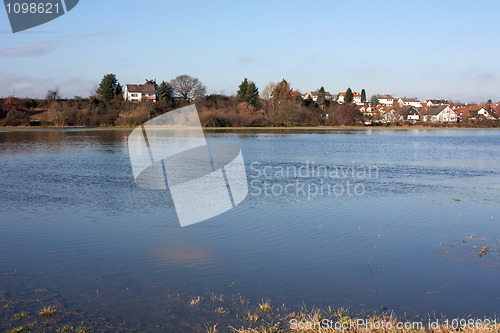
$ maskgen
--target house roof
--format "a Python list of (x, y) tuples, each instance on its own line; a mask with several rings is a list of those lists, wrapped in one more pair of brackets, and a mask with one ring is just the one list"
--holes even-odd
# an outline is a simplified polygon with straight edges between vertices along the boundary
[(378, 113), (379, 111), (378, 107), (374, 106), (368, 106), (365, 108), (365, 112), (368, 113)]
[(420, 112), (413, 106), (406, 106), (402, 108), (401, 111), (403, 115), (407, 115), (406, 116), (411, 114), (412, 115), (420, 114)]
[(154, 85), (150, 84), (144, 85), (131, 84), (127, 84), (126, 87), (126, 88), (129, 93), (133, 93), (152, 94), (156, 94), (156, 90)]
[(430, 100), (426, 100), (426, 102), (431, 102), (433, 104), (450, 104), (449, 101), (448, 101), (444, 99), (428, 99)]
[[(360, 93), (354, 92), (353, 93), (353, 97), (360, 97), (361, 95)], [(339, 96), (345, 96), (345, 92), (341, 92), (340, 94), (339, 92)]]
[(447, 108), (449, 108), (449, 106), (447, 105), (441, 105), (437, 106), (433, 106), (425, 108), (422, 108), (420, 112), (423, 114), (428, 115), (437, 115)]
[(481, 109), (480, 108), (479, 105), (475, 104), (470, 104), (472, 105), (462, 106), (458, 107), (454, 110), (457, 115), (465, 117), (477, 117), (477, 111)]
[(491, 104), (490, 106), (495, 117), (500, 118), (500, 104), (498, 103), (494, 104)]
[(375, 95), (377, 99), (394, 99), (391, 95), (385, 94), (379, 94)]
[(399, 98), (404, 102), (421, 102), (416, 98)]

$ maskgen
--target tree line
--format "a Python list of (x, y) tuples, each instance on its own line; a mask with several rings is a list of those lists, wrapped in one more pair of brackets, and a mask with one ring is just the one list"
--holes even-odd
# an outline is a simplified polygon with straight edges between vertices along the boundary
[[(115, 74), (105, 74), (94, 94), (87, 98), (75, 97), (71, 99), (62, 99), (58, 89), (49, 90), (45, 99), (18, 98), (12, 97), (0, 99), (0, 126), (116, 126), (131, 127), (139, 125), (150, 119), (169, 111), (194, 103), (197, 107), (202, 125), (206, 127), (283, 127), (306, 126), (355, 126), (364, 124), (364, 116), (353, 102), (354, 94), (349, 87), (344, 94), (344, 103), (340, 104), (328, 98), (324, 87), (318, 88), (315, 100), (309, 98), (304, 100), (298, 92), (293, 90), (291, 83), (284, 79), (276, 83), (271, 81), (260, 93), (255, 83), (247, 78), (243, 79), (238, 88), (236, 95), (206, 94), (206, 88), (199, 79), (188, 75), (181, 75), (169, 81), (161, 81), (158, 85), (156, 79), (146, 79), (144, 84), (153, 85), (156, 92), (154, 101), (129, 102), (124, 99), (123, 95), (125, 88), (118, 80)], [(366, 92), (363, 88), (361, 92), (361, 101), (366, 102)], [(370, 100), (370, 105), (376, 105), (378, 101), (374, 95)]]

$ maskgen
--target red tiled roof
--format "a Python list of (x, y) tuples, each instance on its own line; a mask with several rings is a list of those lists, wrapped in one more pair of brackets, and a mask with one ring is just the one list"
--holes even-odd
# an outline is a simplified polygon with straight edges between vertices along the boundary
[(454, 110), (457, 115), (459, 116), (466, 117), (477, 116), (477, 112), (480, 108), (480, 106), (476, 104), (470, 104), (472, 105), (463, 106), (459, 107)]
[[(356, 97), (360, 97), (361, 95), (360, 93), (354, 92), (353, 91), (353, 96)], [(345, 96), (345, 92), (342, 92), (338, 95), (342, 96)]]
[(490, 106), (494, 113), (494, 116), (498, 118), (500, 118), (500, 104), (496, 103), (497, 104), (491, 104)]

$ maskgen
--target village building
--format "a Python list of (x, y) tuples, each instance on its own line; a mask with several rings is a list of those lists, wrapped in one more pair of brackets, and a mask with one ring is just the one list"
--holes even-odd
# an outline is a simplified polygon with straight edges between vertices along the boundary
[(384, 106), (392, 106), (394, 103), (394, 99), (391, 95), (385, 94), (379, 94), (374, 96), (378, 99), (378, 104)]
[[(351, 101), (357, 105), (362, 105), (366, 104), (361, 100), (361, 94), (357, 92), (353, 92), (353, 101)], [(343, 92), (338, 94), (337, 101), (340, 105), (341, 104), (345, 103), (345, 92)]]
[[(302, 95), (302, 99), (305, 100), (310, 99), (315, 102), (317, 102), (318, 98), (318, 91), (313, 91), (315, 92), (311, 92), (305, 93)], [(330, 92), (325, 92), (325, 100), (330, 101), (334, 100), (333, 99), (333, 97)]]
[(405, 98), (399, 98), (398, 101), (399, 106), (412, 106), (418, 108), (422, 107), (422, 105), (418, 99), (416, 98), (409, 98), (403, 97)]
[(455, 111), (451, 109), (448, 105), (442, 105), (436, 106), (426, 108), (422, 108), (420, 112), (422, 116), (423, 122), (444, 123), (444, 122), (451, 123), (456, 123), (459, 118), (455, 112)]
[(470, 104), (472, 105), (463, 106), (455, 108), (455, 112), (461, 119), (465, 119), (474, 120), (484, 118), (489, 120), (493, 120), (497, 119), (500, 114), (498, 116), (496, 111), (500, 109), (496, 103), (496, 110), (495, 108), (495, 104), (492, 104), (488, 107), (481, 107), (476, 104)]
[(293, 99), (297, 99), (302, 98), (302, 96), (300, 92), (298, 91), (292, 91), (291, 90), (290, 95)]
[(425, 100), (423, 104), (428, 107), (436, 106), (441, 105), (448, 105), (452, 104), (447, 100), (441, 99), (428, 99), (430, 100)]
[(139, 84), (126, 84), (124, 91), (124, 99), (128, 101), (134, 102), (135, 101), (150, 100), (154, 102), (156, 101), (156, 89), (154, 85), (150, 84), (143, 85)]
[(419, 110), (413, 106), (409, 106), (403, 107), (400, 112), (405, 120), (410, 124), (414, 124), (418, 121), (420, 120), (420, 115), (421, 117)]
[(491, 110), (489, 111), (484, 107), (483, 107), (477, 111), (479, 116), (482, 116), (487, 119), (491, 120), (495, 120), (496, 118), (492, 115)]

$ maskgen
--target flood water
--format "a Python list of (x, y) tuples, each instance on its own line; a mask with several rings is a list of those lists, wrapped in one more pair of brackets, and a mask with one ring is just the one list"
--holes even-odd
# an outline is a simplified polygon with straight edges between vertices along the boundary
[(293, 312), (304, 306), (343, 307), (360, 314), (389, 309), (410, 318), (428, 315), (494, 317), (500, 313), (500, 130), (353, 130), (205, 132), (209, 141), (231, 141), (241, 147), (247, 171), (249, 194), (242, 203), (225, 214), (181, 229), (169, 190), (144, 190), (135, 185), (127, 148), (128, 130), (21, 130), (0, 132), (0, 300), (20, 304), (37, 298), (42, 305), (54, 304), (70, 313), (100, 320), (114, 328), (120, 326), (143, 330), (165, 327), (181, 331), (200, 330), (206, 322), (216, 323), (220, 318), (189, 306), (189, 299), (200, 296), (207, 300), (213, 295), (224, 295), (223, 305), (238, 297), (253, 305), (268, 299), (275, 305), (285, 304)]

